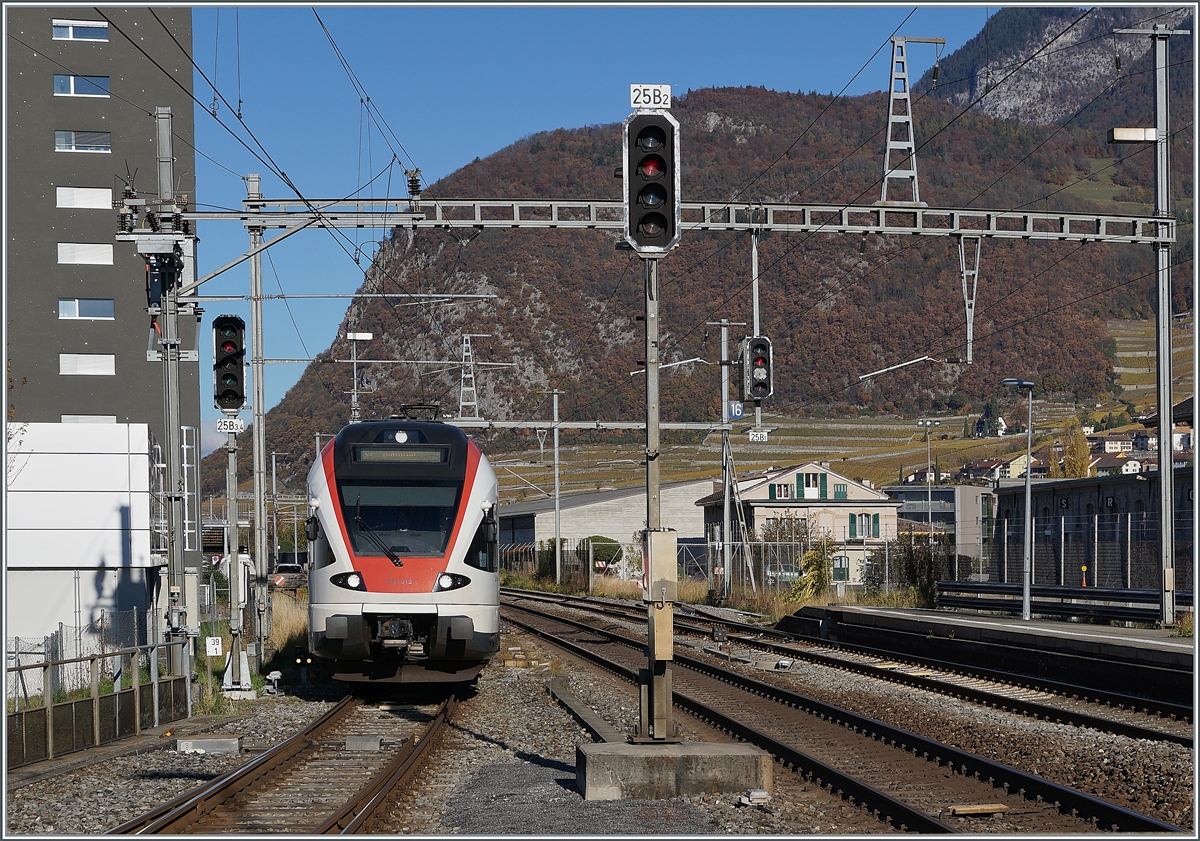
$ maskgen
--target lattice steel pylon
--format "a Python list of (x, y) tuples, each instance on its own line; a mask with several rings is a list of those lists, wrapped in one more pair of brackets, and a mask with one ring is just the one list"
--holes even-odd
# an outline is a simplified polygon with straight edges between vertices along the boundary
[(462, 357), (461, 380), (458, 418), (479, 418), (474, 373), (474, 362), (471, 341), (472, 337), (486, 337), (491, 334), (463, 334), (462, 339)]
[[(916, 161), (907, 60), (907, 46), (908, 42), (945, 44), (945, 39), (906, 38), (894, 35), (891, 39), (893, 46), (889, 89), (888, 120), (886, 131), (880, 204), (925, 205), (920, 198)], [(888, 188), (891, 181), (900, 181), (900, 198), (894, 193), (889, 200)]]

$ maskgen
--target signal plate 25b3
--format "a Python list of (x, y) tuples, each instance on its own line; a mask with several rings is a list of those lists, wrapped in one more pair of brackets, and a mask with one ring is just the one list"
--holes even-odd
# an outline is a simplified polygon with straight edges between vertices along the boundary
[(624, 235), (633, 250), (643, 256), (665, 254), (678, 243), (680, 236), (680, 155), (679, 122), (666, 111), (638, 111), (624, 121), (623, 142), (623, 169)]

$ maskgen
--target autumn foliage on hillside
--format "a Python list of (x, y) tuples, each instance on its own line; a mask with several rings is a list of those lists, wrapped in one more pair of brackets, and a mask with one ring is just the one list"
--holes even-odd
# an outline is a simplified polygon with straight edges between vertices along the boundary
[[(772, 410), (798, 415), (818, 410), (912, 413), (954, 410), (987, 401), (1003, 377), (1021, 376), (1069, 399), (1094, 400), (1112, 389), (1113, 346), (1103, 326), (1108, 317), (1148, 317), (1153, 311), (1153, 265), (1150, 247), (985, 239), (974, 327), (974, 365), (914, 365), (861, 385), (857, 376), (921, 356), (965, 357), (965, 317), (957, 244), (952, 238), (822, 234), (766, 234), (759, 242), (762, 332), (773, 339), (776, 377)], [(359, 347), (360, 357), (427, 361), (420, 364), (362, 366), (364, 418), (386, 417), (405, 403), (436, 402), (453, 415), (459, 405), (461, 336), (472, 333), (475, 361), (512, 363), (512, 367), (474, 369), (480, 414), (490, 418), (550, 418), (549, 390), (560, 390), (562, 419), (639, 419), (643, 412), (643, 358), (643, 266), (636, 256), (616, 248), (619, 236), (611, 231), (546, 229), (395, 231), (383, 242), (362, 292), (494, 294), (488, 301), (430, 303), (427, 299), (371, 298), (351, 304), (340, 332), (373, 331), (375, 340)], [(880, 198), (885, 93), (835, 100), (829, 95), (734, 88), (688, 91), (672, 107), (681, 124), (684, 201), (870, 205)], [(1082, 211), (1096, 208), (1058, 186), (1087, 175), (1088, 160), (1108, 153), (1094, 131), (1028, 125), (966, 114), (947, 102), (926, 98), (916, 115), (922, 199), (932, 206)], [(662, 361), (706, 360), (663, 371), (661, 407), (665, 420), (710, 420), (719, 417), (719, 319), (751, 323), (751, 242), (748, 234), (688, 231), (678, 248), (660, 262)], [(465, 167), (425, 191), (423, 204), (447, 198), (550, 198), (620, 200), (621, 126), (616, 124), (539, 133)], [(289, 453), (286, 468), (296, 484), (312, 460), (314, 432), (335, 433), (349, 418), (350, 366), (328, 360), (349, 358), (349, 347), (341, 337), (267, 415), (268, 446)], [(1190, 297), (1190, 262), (1177, 275)]]

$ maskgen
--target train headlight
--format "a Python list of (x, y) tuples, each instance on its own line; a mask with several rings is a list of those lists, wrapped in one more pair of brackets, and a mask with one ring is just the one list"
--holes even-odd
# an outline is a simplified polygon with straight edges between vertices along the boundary
[(358, 572), (336, 574), (330, 578), (330, 583), (336, 586), (359, 591), (367, 591), (362, 575)]
[(437, 576), (433, 592), (442, 592), (461, 588), (467, 586), (470, 582), (469, 578), (462, 575), (451, 573), (442, 573)]

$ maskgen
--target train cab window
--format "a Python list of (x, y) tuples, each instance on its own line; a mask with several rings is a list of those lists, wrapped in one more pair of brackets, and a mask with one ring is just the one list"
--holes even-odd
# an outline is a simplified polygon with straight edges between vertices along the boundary
[(461, 484), (416, 483), (376, 485), (365, 484), (344, 484), (340, 489), (344, 521), (350, 536), (355, 554), (363, 556), (440, 556), (444, 553), (454, 524)]
[(489, 517), (485, 517), (478, 528), (464, 559), (465, 565), (488, 572), (496, 572), (498, 568), (498, 527), (494, 513)]

